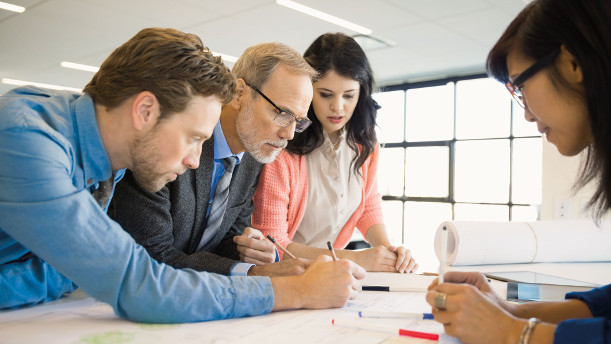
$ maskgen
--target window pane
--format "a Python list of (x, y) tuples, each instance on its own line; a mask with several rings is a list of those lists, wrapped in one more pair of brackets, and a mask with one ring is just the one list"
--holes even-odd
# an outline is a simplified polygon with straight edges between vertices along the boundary
[(406, 190), (405, 192), (407, 196), (422, 197), (447, 197), (449, 189), (448, 183), (449, 177), (449, 148), (445, 147), (415, 147), (406, 149)]
[(382, 209), (384, 221), (391, 244), (396, 245), (400, 245), (403, 241), (403, 202), (399, 201), (382, 201)]
[(474, 204), (460, 204), (456, 203), (454, 209), (455, 220), (466, 221), (509, 221), (509, 210), (508, 206), (496, 205)]
[(406, 141), (425, 141), (450, 140), (453, 138), (454, 88), (454, 84), (450, 83), (443, 86), (427, 87), (407, 90), (406, 95)]
[(514, 101), (512, 101), (513, 109), (513, 134), (515, 137), (532, 136), (540, 136), (542, 135), (538, 132), (536, 124), (526, 121), (524, 117), (524, 109)]
[(531, 221), (535, 221), (539, 219), (539, 208), (535, 206), (512, 206), (512, 221), (523, 222)]
[(378, 166), (378, 190), (382, 195), (403, 196), (404, 184), (404, 149), (399, 147), (400, 148), (381, 148), (380, 151)]
[(456, 109), (456, 135), (457, 139), (473, 138), (489, 138), (508, 137), (510, 132), (510, 98), (507, 94), (507, 90), (497, 82), (491, 79), (476, 79), (457, 82)]
[(377, 123), (376, 132), (380, 143), (397, 142), (403, 142), (404, 138), (404, 91), (392, 91), (390, 92), (376, 93), (372, 96), (381, 106), (377, 113)]
[(412, 251), (413, 256), (420, 266), (420, 271), (436, 272), (439, 264), (434, 251), (434, 236), (437, 229), (442, 222), (451, 220), (452, 216), (451, 204), (447, 203), (411, 202), (406, 202), (405, 207), (405, 237), (404, 246)]
[(509, 202), (509, 140), (483, 140), (479, 141), (465, 141), (456, 143), (455, 171), (455, 199), (460, 202), (472, 202), (505, 203)]
[(527, 139), (514, 139), (513, 148), (512, 202), (523, 204), (540, 204), (542, 195), (542, 138), (529, 138)]

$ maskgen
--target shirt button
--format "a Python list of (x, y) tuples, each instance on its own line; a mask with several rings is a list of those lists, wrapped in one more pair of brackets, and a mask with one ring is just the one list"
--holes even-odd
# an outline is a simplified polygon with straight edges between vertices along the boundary
[(93, 181), (90, 177), (87, 181), (88, 184), (92, 184), (93, 182)]

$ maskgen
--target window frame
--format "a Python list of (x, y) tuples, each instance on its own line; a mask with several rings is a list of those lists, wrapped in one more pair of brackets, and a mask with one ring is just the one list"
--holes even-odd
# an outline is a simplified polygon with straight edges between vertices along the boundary
[[(402, 202), (401, 239), (405, 243), (405, 202), (424, 202), (445, 203), (451, 205), (452, 220), (455, 220), (455, 204), (496, 205), (507, 206), (509, 222), (513, 220), (513, 206), (537, 206), (540, 217), (540, 204), (513, 203), (513, 195), (514, 139), (540, 138), (540, 135), (522, 136), (514, 137), (514, 107), (517, 106), (514, 101), (509, 102), (510, 106), (509, 112), (510, 116), (510, 129), (508, 137), (496, 137), (461, 139), (456, 139), (457, 115), (457, 82), (477, 79), (490, 78), (484, 73), (463, 76), (456, 76), (426, 81), (404, 83), (380, 87), (375, 93), (398, 91), (403, 91), (403, 116), (404, 122), (402, 142), (380, 142), (380, 149), (393, 148), (403, 148), (404, 156), (407, 149), (413, 147), (448, 147), (448, 164), (449, 168), (448, 179), (448, 197), (415, 197), (406, 195), (406, 178), (407, 169), (405, 157), (403, 161), (403, 196), (382, 195), (382, 202)], [(487, 202), (457, 202), (455, 198), (455, 173), (456, 151), (456, 142), (498, 140), (509, 140), (509, 197), (507, 203)], [(454, 95), (453, 102), (453, 138), (449, 140), (425, 141), (416, 141), (410, 142), (406, 140), (407, 106), (406, 92), (411, 89), (440, 86), (446, 85), (452, 82)]]

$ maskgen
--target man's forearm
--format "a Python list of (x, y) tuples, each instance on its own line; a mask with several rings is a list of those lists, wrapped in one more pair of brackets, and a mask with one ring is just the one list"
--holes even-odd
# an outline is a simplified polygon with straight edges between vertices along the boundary
[(287, 309), (304, 308), (305, 306), (303, 299), (305, 295), (300, 292), (298, 277), (276, 277), (271, 279), (272, 285), (274, 292), (274, 305), (272, 310), (275, 311)]

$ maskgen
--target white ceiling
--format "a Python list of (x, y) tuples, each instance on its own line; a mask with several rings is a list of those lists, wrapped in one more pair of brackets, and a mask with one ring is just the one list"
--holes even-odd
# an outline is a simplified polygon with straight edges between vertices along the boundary
[[(342, 31), (352, 36), (357, 33), (275, 4), (274, 0), (3, 0), (27, 8), (22, 15), (0, 9), (0, 77), (81, 88), (92, 78), (92, 73), (62, 68), (60, 62), (65, 61), (98, 66), (114, 49), (145, 27), (171, 27), (199, 35), (210, 50), (238, 57), (246, 47), (262, 42), (277, 41), (285, 43), (303, 53), (309, 44), (322, 33)], [(296, 0), (302, 4), (372, 29), (374, 36), (395, 42), (397, 46), (367, 51), (379, 86), (451, 76), (484, 72), (485, 59), (489, 50), (508, 24), (525, 5), (525, 0)], [(15, 86), (0, 84), (0, 95)]]

